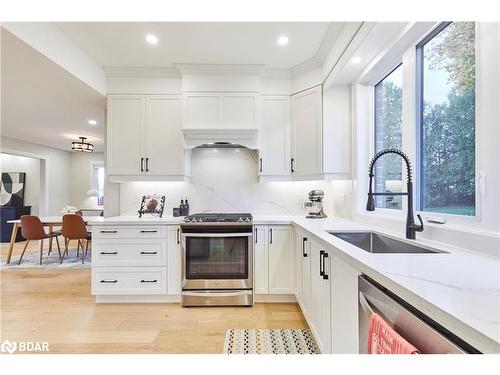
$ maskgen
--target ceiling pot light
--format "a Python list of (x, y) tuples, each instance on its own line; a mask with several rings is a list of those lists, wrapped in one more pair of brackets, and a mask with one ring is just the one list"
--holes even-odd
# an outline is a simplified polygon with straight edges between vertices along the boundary
[(362, 61), (361, 57), (357, 56), (353, 57), (351, 61), (354, 65), (358, 64)]
[(147, 34), (145, 38), (148, 43), (154, 45), (158, 43), (158, 39), (155, 35), (151, 34)]
[(283, 46), (287, 45), (289, 41), (289, 38), (286, 36), (280, 36), (277, 40), (278, 45)]
[(72, 142), (72, 149), (73, 151), (82, 152), (93, 152), (94, 148), (93, 144), (86, 142), (87, 137), (79, 137), (80, 141), (76, 141)]
[(88, 122), (88, 124), (93, 125), (97, 125), (97, 121), (93, 119), (89, 119)]

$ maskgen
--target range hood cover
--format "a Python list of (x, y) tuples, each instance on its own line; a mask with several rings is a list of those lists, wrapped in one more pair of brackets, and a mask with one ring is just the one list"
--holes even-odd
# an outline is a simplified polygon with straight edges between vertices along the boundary
[(198, 129), (188, 128), (182, 130), (184, 135), (185, 145), (186, 148), (191, 149), (196, 147), (211, 148), (238, 148), (245, 147), (251, 149), (258, 149), (257, 139), (258, 129)]

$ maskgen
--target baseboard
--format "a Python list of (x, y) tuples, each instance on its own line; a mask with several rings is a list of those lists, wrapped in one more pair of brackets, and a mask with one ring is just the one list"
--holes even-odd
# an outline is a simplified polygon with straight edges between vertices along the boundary
[(96, 303), (181, 303), (181, 295), (96, 295)]
[(255, 294), (255, 302), (260, 303), (284, 303), (297, 302), (295, 295), (291, 294)]

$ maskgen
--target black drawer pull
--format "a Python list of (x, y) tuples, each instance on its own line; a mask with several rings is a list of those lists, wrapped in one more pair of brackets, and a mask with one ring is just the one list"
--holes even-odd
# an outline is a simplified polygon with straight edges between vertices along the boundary
[(119, 253), (117, 251), (111, 252), (103, 252), (105, 251), (99, 253), (102, 255), (115, 255)]
[(139, 232), (144, 233), (157, 233), (157, 230), (142, 230)]
[(308, 257), (308, 255), (305, 251), (305, 245), (307, 241), (307, 238), (305, 237), (303, 237), (303, 242), (302, 247), (303, 253), (303, 257)]
[(101, 230), (100, 233), (117, 233), (117, 230)]
[(325, 252), (326, 251), (322, 250), (320, 252), (319, 263), (319, 267), (320, 269), (319, 274), (320, 276), (324, 276), (324, 270), (323, 265), (324, 267), (323, 259)]
[(155, 283), (157, 282), (156, 278), (155, 280), (141, 280), (141, 283)]
[(177, 232), (177, 244), (180, 244), (180, 230), (178, 227)]
[(323, 279), (328, 281), (329, 277), (325, 270), (325, 258), (328, 258), (329, 254), (325, 252), (323, 256)]
[(157, 254), (157, 251), (141, 251), (140, 254), (143, 255), (153, 255)]
[(116, 283), (119, 281), (115, 279), (116, 280), (102, 280), (99, 282), (104, 283)]

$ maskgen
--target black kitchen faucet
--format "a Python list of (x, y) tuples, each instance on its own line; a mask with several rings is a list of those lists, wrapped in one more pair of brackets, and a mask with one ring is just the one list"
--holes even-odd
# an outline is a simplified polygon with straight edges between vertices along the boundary
[[(408, 196), (407, 202), (408, 204), (407, 210), (406, 229), (406, 239), (416, 239), (416, 232), (422, 232), (424, 228), (421, 216), (417, 214), (420, 224), (420, 226), (414, 222), (413, 209), (413, 190), (411, 164), (407, 155), (400, 150), (390, 148), (392, 149), (385, 149), (375, 154), (369, 165), (369, 187), (368, 198), (366, 208), (367, 211), (374, 211), (375, 207), (374, 196)], [(396, 154), (402, 157), (406, 164), (407, 170), (407, 192), (372, 192), (372, 181), (374, 176), (373, 169), (376, 162), (381, 156), (391, 153)]]

